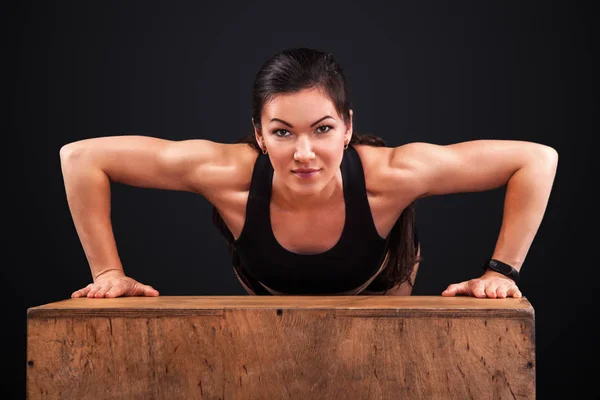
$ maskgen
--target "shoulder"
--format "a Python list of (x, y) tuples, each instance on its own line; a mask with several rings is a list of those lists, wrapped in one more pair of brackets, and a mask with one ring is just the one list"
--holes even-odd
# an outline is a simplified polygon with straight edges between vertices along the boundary
[(180, 153), (179, 157), (181, 161), (188, 164), (192, 169), (197, 190), (202, 194), (207, 195), (223, 189), (228, 190), (243, 191), (249, 188), (255, 162), (259, 153), (249, 145), (245, 143), (228, 144), (199, 139), (181, 142), (175, 151)]
[(252, 175), (255, 163), (259, 155), (259, 152), (246, 143), (240, 143), (238, 144), (227, 144), (225, 155), (226, 162), (229, 168), (231, 168), (234, 175), (229, 177), (231, 179), (237, 178), (239, 181), (249, 185)]
[(226, 144), (226, 149), (224, 155), (224, 166), (228, 172), (225, 177), (225, 181), (227, 181), (237, 189), (244, 190), (248, 190), (251, 181), (255, 163), (259, 155), (259, 153), (247, 143), (240, 143), (238, 144)]
[[(373, 195), (377, 195), (394, 194), (400, 192), (410, 195), (412, 190), (416, 186), (414, 181), (417, 177), (415, 166), (415, 154), (422, 151), (421, 143), (409, 143), (396, 147), (357, 145), (354, 146), (360, 157), (364, 172), (367, 191)], [(417, 192), (413, 193), (416, 197)]]

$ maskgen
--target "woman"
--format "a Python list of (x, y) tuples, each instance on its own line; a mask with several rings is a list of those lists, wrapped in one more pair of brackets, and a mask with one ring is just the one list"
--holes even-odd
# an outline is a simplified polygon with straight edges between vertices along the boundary
[(540, 224), (547, 205), (558, 163), (557, 151), (545, 145), (525, 141), (478, 140), (446, 145), (412, 143), (390, 148), (378, 137), (354, 134), (350, 102), (343, 71), (331, 55), (308, 48), (282, 50), (268, 59), (258, 72), (253, 91), (253, 133), (236, 143), (226, 144), (205, 140), (172, 141), (142, 136), (101, 137), (69, 143), (60, 149), (61, 163), (69, 207), (92, 272), (93, 283), (73, 293), (72, 297), (158, 296), (158, 291), (125, 275), (116, 248), (110, 220), (110, 181), (136, 186), (201, 193), (214, 207), (213, 220), (227, 241), (236, 274), (249, 294), (298, 295), (410, 294), (420, 259), (420, 249), (415, 226), (414, 201), (427, 196), (490, 190), (507, 184), (502, 225), (494, 251), (481, 277), (451, 285), (441, 294), (445, 296), (463, 295), (494, 298), (521, 297), (517, 276)]

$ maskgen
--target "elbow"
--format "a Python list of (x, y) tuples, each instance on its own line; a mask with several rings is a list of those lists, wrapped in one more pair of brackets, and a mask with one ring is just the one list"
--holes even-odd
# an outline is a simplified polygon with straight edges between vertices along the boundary
[(91, 166), (93, 158), (89, 147), (79, 142), (71, 142), (61, 147), (59, 152), (61, 168), (64, 174), (71, 174), (75, 172)]
[(550, 146), (544, 145), (540, 145), (540, 154), (538, 158), (540, 163), (553, 172), (555, 172), (557, 168), (559, 155), (557, 150)]
[(538, 143), (531, 143), (526, 153), (526, 157), (522, 160), (522, 164), (520, 168), (532, 168), (541, 171), (555, 172), (558, 164), (558, 154), (557, 150), (550, 146)]
[(60, 149), (59, 154), (61, 162), (65, 163), (64, 162), (71, 158), (74, 150), (73, 147), (73, 143), (69, 143), (65, 145), (63, 145)]
[(59, 153), (61, 164), (65, 165), (66, 164), (71, 164), (78, 160), (82, 159), (86, 152), (84, 147), (78, 142), (72, 142), (67, 144), (66, 144), (61, 147)]

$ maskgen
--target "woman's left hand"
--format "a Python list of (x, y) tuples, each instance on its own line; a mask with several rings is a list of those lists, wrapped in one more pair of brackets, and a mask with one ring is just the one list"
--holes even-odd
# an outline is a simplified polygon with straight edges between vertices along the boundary
[(518, 298), (522, 297), (522, 293), (513, 280), (495, 271), (487, 270), (481, 277), (458, 283), (449, 285), (446, 290), (442, 292), (442, 296), (450, 296), (463, 295), (472, 296), (480, 298), (502, 298), (511, 297)]

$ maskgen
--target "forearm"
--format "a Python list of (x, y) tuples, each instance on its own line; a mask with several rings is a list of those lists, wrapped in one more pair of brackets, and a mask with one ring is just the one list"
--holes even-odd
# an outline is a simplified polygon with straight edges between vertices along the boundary
[(557, 167), (557, 154), (542, 150), (540, 156), (515, 172), (507, 183), (502, 222), (498, 240), (492, 257), (508, 264), (519, 270), (523, 264), (532, 243), (542, 221), (547, 206)]
[(61, 165), (68, 204), (77, 233), (89, 264), (94, 281), (101, 275), (109, 271), (123, 271), (122, 265), (117, 250), (110, 217), (110, 182), (108, 176), (100, 169), (80, 159), (76, 155), (61, 153)]

